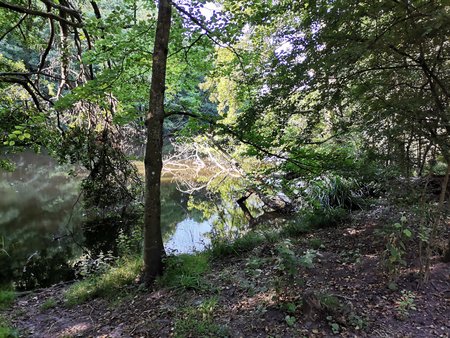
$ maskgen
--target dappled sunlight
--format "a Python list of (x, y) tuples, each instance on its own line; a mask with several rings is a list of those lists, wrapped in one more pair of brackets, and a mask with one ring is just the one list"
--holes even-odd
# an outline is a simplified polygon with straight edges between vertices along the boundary
[(235, 303), (230, 306), (231, 311), (237, 312), (249, 310), (256, 310), (258, 306), (264, 305), (265, 306), (269, 306), (276, 305), (276, 292), (273, 290), (267, 290), (269, 291), (259, 293), (253, 296), (243, 296), (239, 301)]
[(348, 228), (344, 230), (344, 235), (346, 234), (352, 236), (360, 235), (362, 233), (366, 231), (366, 229), (362, 228), (358, 229), (354, 228)]
[[(58, 333), (54, 333), (56, 337), (79, 336), (80, 336), (87, 331), (92, 328), (92, 324), (85, 322), (79, 322), (81, 323), (76, 323)], [(51, 329), (51, 327), (50, 326), (49, 333)]]

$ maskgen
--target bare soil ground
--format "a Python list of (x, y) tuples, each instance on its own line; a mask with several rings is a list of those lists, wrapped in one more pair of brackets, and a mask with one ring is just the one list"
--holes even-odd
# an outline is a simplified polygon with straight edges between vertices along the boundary
[[(387, 288), (387, 280), (381, 265), (381, 255), (385, 246), (374, 230), (393, 219), (392, 211), (385, 207), (355, 214), (350, 225), (336, 229), (321, 229), (296, 240), (292, 240), (292, 250), (301, 257), (309, 247), (313, 239), (322, 244), (315, 258), (314, 267), (297, 266), (293, 277), (283, 275), (277, 244), (267, 243), (242, 256), (223, 259), (213, 262), (212, 269), (204, 278), (204, 287), (196, 290), (176, 290), (162, 289), (150, 291), (138, 290), (137, 286), (128, 287), (129, 295), (115, 302), (98, 299), (73, 307), (64, 306), (64, 291), (67, 286), (59, 285), (19, 298), (13, 307), (5, 314), (24, 337), (173, 337), (217, 337), (221, 336), (238, 337), (450, 337), (450, 265), (440, 262), (437, 256), (433, 258), (430, 271), (430, 282), (421, 285), (416, 261), (410, 259), (407, 266), (402, 269), (398, 281), (398, 289), (394, 291)], [(402, 314), (399, 305), (403, 290), (412, 291), (414, 306)], [(197, 329), (203, 324), (223, 328), (222, 334), (205, 331), (201, 335)], [(215, 306), (210, 309), (202, 308), (202, 304), (213, 298)], [(184, 331), (179, 331), (184, 322)], [(411, 259), (417, 253), (411, 252)], [(189, 323), (194, 326), (190, 332)]]

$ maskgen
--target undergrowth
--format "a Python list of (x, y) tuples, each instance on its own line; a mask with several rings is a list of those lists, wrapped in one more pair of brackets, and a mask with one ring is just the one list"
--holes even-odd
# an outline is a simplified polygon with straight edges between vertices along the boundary
[(266, 241), (265, 236), (254, 232), (250, 232), (246, 234), (234, 240), (235, 241), (221, 239), (212, 241), (212, 245), (210, 251), (212, 256), (215, 258), (239, 254), (250, 251), (261, 244)]
[(65, 294), (65, 299), (66, 305), (71, 306), (85, 302), (90, 299), (98, 297), (102, 297), (112, 300), (116, 299), (119, 294), (123, 293), (124, 286), (131, 284), (139, 274), (142, 266), (141, 257), (134, 257), (132, 258), (124, 258), (120, 260), (113, 266), (112, 266), (103, 273), (98, 275), (93, 275), (72, 285)]
[(180, 338), (189, 337), (229, 337), (229, 332), (228, 328), (215, 322), (214, 317), (218, 303), (217, 298), (213, 297), (204, 301), (196, 307), (188, 307), (182, 312), (180, 317), (175, 321), (174, 330), (174, 337)]
[(3, 309), (7, 308), (13, 303), (16, 296), (15, 292), (11, 286), (2, 286), (4, 287), (0, 287), (0, 310)]
[(13, 329), (6, 320), (1, 315), (0, 317), (0, 338), (15, 338), (19, 337), (17, 330)]
[(165, 263), (166, 265), (164, 274), (157, 281), (157, 285), (177, 289), (191, 289), (202, 290), (208, 287), (202, 276), (210, 269), (209, 254), (205, 251), (204, 253), (192, 254), (183, 254), (176, 256), (171, 256), (166, 259)]

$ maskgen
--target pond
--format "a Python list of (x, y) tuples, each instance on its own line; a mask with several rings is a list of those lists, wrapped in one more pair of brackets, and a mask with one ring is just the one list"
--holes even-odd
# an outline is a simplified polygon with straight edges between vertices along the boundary
[[(69, 167), (59, 165), (47, 155), (25, 152), (11, 157), (17, 168), (14, 172), (0, 171), (0, 283), (12, 280), (19, 281), (18, 288), (26, 289), (50, 285), (62, 280), (74, 279), (73, 263), (83, 252), (83, 244), (84, 238), (81, 226), (83, 217), (79, 191), (81, 178), (69, 175)], [(233, 200), (226, 201), (214, 194), (202, 192), (191, 195), (181, 192), (176, 183), (165, 182), (162, 186), (161, 196), (162, 204), (162, 228), (166, 251), (170, 253), (186, 253), (202, 250), (210, 244), (212, 234), (227, 231), (231, 234), (245, 223), (245, 218)]]

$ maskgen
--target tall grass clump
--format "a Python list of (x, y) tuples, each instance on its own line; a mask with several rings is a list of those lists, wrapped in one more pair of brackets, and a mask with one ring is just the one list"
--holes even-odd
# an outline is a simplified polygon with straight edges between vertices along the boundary
[(16, 297), (16, 294), (12, 286), (8, 285), (4, 286), (0, 286), (0, 310), (8, 308), (14, 301)]
[(209, 254), (204, 252), (205, 253), (189, 254), (183, 254), (176, 256), (167, 257), (165, 261), (165, 270), (163, 276), (160, 277), (157, 282), (160, 286), (178, 289), (193, 289), (202, 290), (208, 287), (202, 276), (210, 269)]
[(317, 208), (312, 210), (308, 212), (302, 217), (302, 221), (307, 227), (311, 229), (316, 228), (320, 228), (335, 227), (344, 224), (350, 220), (350, 214), (348, 210), (343, 208)]
[(211, 248), (210, 250), (212, 257), (217, 258), (228, 256), (235, 255), (250, 251), (259, 245), (266, 241), (265, 236), (254, 232), (249, 232), (244, 235), (233, 240), (229, 239), (214, 239), (212, 242)]
[(1, 316), (0, 317), (0, 338), (18, 338), (19, 336), (19, 334), (17, 330), (13, 329), (5, 319)]
[(284, 237), (300, 237), (307, 233), (311, 232), (312, 231), (312, 227), (308, 223), (304, 222), (303, 218), (299, 218), (299, 219), (288, 221), (283, 227), (280, 232), (280, 234)]
[(100, 297), (110, 299), (117, 298), (118, 293), (122, 292), (124, 287), (133, 283), (136, 278), (139, 274), (142, 267), (142, 261), (141, 257), (127, 257), (120, 259), (105, 271), (100, 274), (93, 275), (72, 285), (66, 292), (65, 296), (66, 304), (70, 306), (82, 303), (93, 298)]
[(204, 301), (196, 307), (189, 307), (184, 309), (180, 318), (176, 319), (174, 323), (174, 330), (173, 334), (175, 338), (194, 337), (228, 337), (230, 336), (228, 327), (219, 324), (213, 319), (218, 307), (218, 301), (216, 297), (213, 297)]
[(356, 179), (343, 177), (335, 175), (328, 176), (323, 176), (311, 182), (309, 186), (305, 191), (308, 199), (315, 208), (329, 209), (338, 208), (350, 210), (362, 209), (364, 205), (364, 188)]

